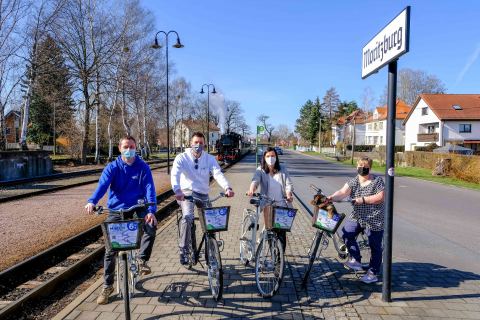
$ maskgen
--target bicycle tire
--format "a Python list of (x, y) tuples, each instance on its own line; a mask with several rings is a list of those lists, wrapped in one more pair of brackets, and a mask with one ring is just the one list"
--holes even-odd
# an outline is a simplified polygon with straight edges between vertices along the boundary
[(128, 254), (124, 253), (120, 255), (123, 263), (122, 272), (121, 271), (122, 277), (122, 284), (121, 288), (122, 292), (122, 296), (124, 303), (125, 320), (130, 320), (130, 305), (129, 284), (129, 272), (127, 255)]
[[(239, 243), (240, 249), (240, 260), (244, 266), (248, 266), (253, 259), (253, 248), (252, 239), (249, 239), (249, 228), (254, 222), (252, 216), (246, 215), (244, 219), (242, 224), (241, 235)], [(241, 240), (245, 238), (248, 240)]]
[[(283, 278), (284, 268), (284, 254), (282, 244), (275, 234), (271, 234), (267, 235), (267, 242), (265, 245), (263, 237), (259, 244), (255, 257), (255, 279), (259, 293), (264, 298), (270, 298), (278, 292)], [(272, 273), (274, 277), (265, 277), (266, 280), (264, 280), (263, 274)], [(270, 254), (271, 258), (267, 260), (266, 255)]]
[(223, 292), (223, 271), (221, 258), (219, 249), (217, 241), (214, 235), (206, 235), (207, 239), (206, 243), (205, 258), (207, 262), (207, 268), (209, 283), (212, 295), (215, 301), (217, 301), (222, 298)]
[(136, 287), (138, 275), (140, 270), (139, 269), (139, 264), (136, 258), (136, 254), (134, 250), (132, 252), (128, 254), (129, 277), (129, 292), (130, 298), (134, 298), (133, 297), (136, 291)]
[(310, 273), (317, 255), (321, 252), (321, 248), (319, 253), (318, 251), (323, 237), (323, 231), (321, 231), (317, 230), (315, 235), (313, 239), (309, 250), (307, 254), (309, 259), (308, 263), (301, 285), (304, 289), (308, 280), (309, 276)]

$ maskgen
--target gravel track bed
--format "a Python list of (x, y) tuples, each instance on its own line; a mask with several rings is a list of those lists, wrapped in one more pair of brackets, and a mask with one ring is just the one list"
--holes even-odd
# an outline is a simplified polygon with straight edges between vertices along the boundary
[[(90, 184), (60, 191), (0, 204), (0, 252), (0, 271), (4, 270), (11, 266), (45, 250), (58, 243), (90, 228), (103, 221), (106, 217), (85, 214), (83, 208), (88, 198), (95, 189), (97, 184)], [(152, 172), (156, 188), (158, 194), (170, 189), (170, 180), (165, 169), (158, 169)], [(105, 205), (107, 198), (106, 194), (98, 204)]]

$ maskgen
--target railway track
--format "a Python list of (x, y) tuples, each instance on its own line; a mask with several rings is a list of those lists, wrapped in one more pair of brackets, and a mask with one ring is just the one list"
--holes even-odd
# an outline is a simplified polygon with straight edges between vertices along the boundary
[[(23, 181), (28, 181), (21, 183), (17, 180), (9, 186), (3, 186), (9, 181), (0, 183), (0, 203), (3, 203), (20, 199), (71, 188), (98, 182), (99, 177), (103, 169), (95, 169), (93, 170), (89, 170), (69, 173), (59, 174), (52, 178), (49, 176), (41, 178), (21, 179)], [(166, 161), (161, 160), (159, 161), (149, 162), (152, 171), (166, 167)], [(50, 181), (57, 181), (57, 184), (43, 184)]]
[[(91, 264), (101, 258), (104, 252), (104, 245), (102, 237), (101, 224), (96, 226), (58, 244), (51, 248), (1, 272), (0, 273), (0, 319), (14, 319), (25, 305), (31, 307), (54, 292), (58, 286), (74, 278), (80, 277)], [(177, 206), (173, 192), (169, 190), (157, 196), (157, 202), (158, 210), (156, 214), (160, 225), (164, 223)], [(222, 165), (222, 169), (226, 169), (232, 165)]]

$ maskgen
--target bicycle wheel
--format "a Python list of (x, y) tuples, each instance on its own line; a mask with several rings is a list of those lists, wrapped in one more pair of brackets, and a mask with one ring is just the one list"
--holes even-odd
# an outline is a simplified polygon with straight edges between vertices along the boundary
[(281, 243), (275, 234), (269, 232), (264, 243), (264, 238), (260, 241), (255, 258), (255, 279), (260, 295), (265, 298), (272, 297), (279, 290), (281, 282), (283, 278), (284, 266), (284, 255), (282, 245)]
[(252, 229), (255, 224), (253, 217), (250, 215), (245, 215), (242, 225), (240, 240), (240, 260), (246, 267), (253, 259), (253, 246), (252, 233), (253, 229)]
[(324, 235), (323, 231), (316, 231), (316, 233), (313, 239), (310, 247), (307, 254), (309, 259), (308, 263), (302, 282), (301, 287), (305, 287), (309, 277), (309, 275), (313, 266), (313, 264), (318, 254), (319, 256), (323, 248), (320, 245), (322, 241)]
[(121, 266), (122, 264), (122, 266), (120, 274), (121, 278), (121, 295), (123, 299), (124, 303), (125, 318), (128, 320), (130, 319), (130, 304), (129, 283), (129, 271), (127, 253), (123, 252), (120, 254), (122, 261)]
[(222, 297), (223, 291), (223, 271), (220, 253), (217, 241), (214, 235), (206, 235), (207, 239), (206, 246), (206, 256), (208, 275), (209, 283), (214, 300), (217, 301)]

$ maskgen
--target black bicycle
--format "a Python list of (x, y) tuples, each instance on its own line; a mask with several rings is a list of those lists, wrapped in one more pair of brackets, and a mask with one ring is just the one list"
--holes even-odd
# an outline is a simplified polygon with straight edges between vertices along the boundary
[(138, 217), (137, 212), (142, 211), (156, 203), (146, 203), (142, 200), (138, 200), (138, 204), (126, 209), (113, 210), (99, 206), (93, 209), (99, 215), (104, 213), (120, 215), (121, 220), (112, 222), (103, 222), (102, 228), (105, 238), (107, 247), (112, 251), (117, 252), (120, 258), (117, 261), (116, 269), (117, 291), (119, 295), (123, 298), (125, 315), (126, 320), (130, 320), (130, 301), (133, 297), (135, 293), (137, 281), (140, 275), (140, 267), (137, 257), (140, 246), (144, 221)]
[[(228, 222), (230, 206), (216, 207), (212, 207), (212, 203), (226, 195), (221, 192), (215, 199), (205, 200), (191, 196), (185, 196), (185, 200), (195, 203), (200, 203), (202, 206), (199, 211), (198, 217), (194, 220), (199, 220), (202, 228), (203, 235), (200, 243), (197, 248), (196, 231), (196, 223), (191, 223), (191, 241), (189, 241), (189, 247), (187, 256), (188, 262), (188, 269), (199, 263), (203, 266), (199, 260), (200, 255), (203, 245), (206, 263), (210, 289), (215, 302), (222, 298), (223, 290), (223, 270), (220, 252), (223, 250), (223, 239), (216, 240), (216, 232), (225, 231), (228, 229)], [(177, 216), (177, 228), (181, 219)], [(177, 235), (180, 237), (179, 230)]]
[[(328, 247), (331, 238), (334, 244), (335, 249), (341, 262), (343, 262), (350, 258), (348, 249), (343, 240), (337, 231), (345, 217), (344, 213), (338, 213), (332, 202), (328, 200), (326, 195), (322, 193), (321, 189), (313, 185), (309, 186), (316, 192), (311, 203), (314, 207), (314, 212), (312, 224), (317, 230), (307, 254), (309, 260), (306, 271), (302, 280), (302, 287), (306, 286), (314, 261), (320, 259), (322, 251)], [(361, 255), (365, 257), (370, 256), (370, 250), (368, 242), (368, 238), (362, 231), (357, 237), (357, 241), (360, 249)], [(355, 200), (348, 198), (347, 199), (334, 202), (346, 202), (355, 205)], [(363, 268), (368, 270), (368, 265), (364, 265)]]

